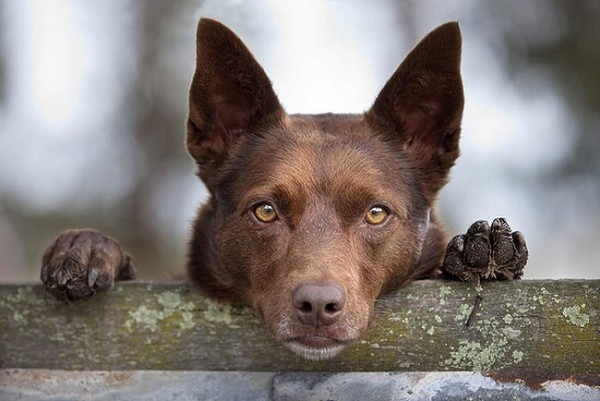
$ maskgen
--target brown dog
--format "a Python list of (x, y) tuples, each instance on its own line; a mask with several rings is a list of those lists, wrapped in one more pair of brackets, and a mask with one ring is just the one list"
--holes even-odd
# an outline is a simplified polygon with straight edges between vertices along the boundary
[[(188, 273), (192, 281), (209, 296), (225, 301), (243, 302), (253, 306), (275, 338), (308, 359), (330, 358), (365, 334), (376, 299), (382, 292), (400, 287), (416, 279), (448, 275), (465, 280), (497, 278), (511, 279), (520, 277), (528, 255), (522, 234), (512, 232), (504, 219), (496, 219), (491, 227), (485, 222), (476, 222), (465, 235), (456, 236), (449, 244), (444, 262), (446, 236), (434, 208), (436, 197), (459, 153), (459, 138), (463, 99), (460, 71), (461, 38), (458, 23), (448, 23), (434, 30), (414, 48), (384, 87), (370, 110), (360, 115), (287, 115), (281, 106), (263, 69), (236, 35), (217, 21), (202, 19), (197, 32), (197, 68), (191, 85), (186, 144), (211, 195), (196, 219), (189, 251)], [(116, 241), (90, 229), (63, 232), (43, 257), (42, 279), (49, 291), (59, 298), (84, 299), (117, 281), (134, 277), (131, 259)]]

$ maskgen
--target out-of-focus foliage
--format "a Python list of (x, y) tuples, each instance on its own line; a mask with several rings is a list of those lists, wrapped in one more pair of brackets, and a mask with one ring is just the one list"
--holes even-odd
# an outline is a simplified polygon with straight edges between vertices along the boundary
[[(519, 222), (531, 244), (531, 266), (537, 278), (545, 275), (543, 265), (553, 260), (575, 264), (598, 257), (596, 228), (600, 221), (600, 3), (593, 0), (569, 1), (494, 1), (448, 4), (430, 1), (408, 2), (289, 2), (187, 1), (169, 2), (154, 0), (139, 2), (65, 2), (73, 18), (85, 31), (96, 13), (107, 15), (99, 24), (91, 65), (103, 60), (109, 41), (114, 57), (113, 75), (119, 76), (110, 108), (111, 120), (81, 124), (86, 133), (72, 133), (68, 140), (46, 136), (49, 148), (32, 151), (43, 127), (28, 124), (27, 111), (17, 110), (19, 94), (11, 92), (15, 82), (28, 80), (11, 66), (21, 47), (18, 29), (35, 30), (36, 3), (24, 2), (17, 14), (10, 2), (0, 2), (0, 159), (0, 244), (0, 280), (36, 278), (41, 254), (56, 234), (65, 228), (91, 226), (117, 237), (134, 254), (142, 278), (166, 278), (184, 266), (187, 231), (180, 221), (191, 219), (204, 193), (183, 144), (188, 85), (193, 71), (195, 23), (200, 15), (221, 18), (246, 40), (273, 48), (294, 25), (277, 17), (307, 19), (295, 37), (310, 35), (320, 22), (325, 24), (328, 40), (343, 33), (366, 38), (366, 54), (356, 54), (357, 60), (394, 65), (401, 61), (403, 52), (431, 28), (446, 20), (460, 20), (465, 44), (463, 73), (476, 73), (474, 59), (484, 67), (497, 64), (524, 98), (542, 90), (552, 92), (565, 110), (570, 130), (560, 133), (569, 145), (565, 154), (543, 168), (527, 170), (521, 167), (498, 168), (497, 164), (510, 159), (510, 149), (503, 154), (502, 161), (477, 162), (477, 147), (467, 141), (474, 137), (473, 126), (486, 127), (484, 120), (467, 123), (463, 131), (465, 147), (450, 189), (446, 191), (444, 214), (454, 231), (465, 230), (473, 216), (460, 209), (466, 196), (474, 202), (500, 198), (492, 213), (503, 215), (503, 205), (511, 205), (517, 194), (528, 201), (517, 207), (525, 217)], [(516, 186), (500, 187), (498, 193), (486, 199), (465, 175), (474, 171), (492, 185), (500, 170)], [(541, 134), (534, 146), (513, 154), (543, 160), (554, 137), (545, 142)], [(273, 70), (273, 53), (251, 46), (253, 51), (269, 56), (259, 60), (267, 69), (279, 93), (277, 78), (296, 79)], [(567, 264), (565, 270), (548, 273), (550, 277), (599, 277), (591, 261), (587, 268), (573, 273)], [(477, 107), (478, 90), (465, 75), (467, 111)], [(63, 175), (58, 172), (41, 184), (33, 178), (36, 172), (59, 171), (62, 163), (71, 169)], [(483, 40), (489, 47), (487, 54), (469, 53), (475, 40)], [(102, 99), (91, 97), (99, 103), (98, 112), (83, 116), (87, 123), (100, 115)], [(325, 69), (321, 59), (309, 55), (312, 67)], [(392, 71), (375, 68), (382, 81)], [(119, 23), (129, 29), (125, 34), (115, 28)], [(291, 95), (280, 94), (284, 105)], [(268, 36), (279, 25), (278, 36)], [(310, 51), (319, 54), (316, 43)], [(26, 173), (22, 166), (29, 166), (32, 172)], [(288, 6), (293, 12), (280, 11)], [(57, 204), (46, 200), (61, 199)], [(520, 110), (527, 118), (528, 110)]]
[[(600, 23), (600, 3), (593, 0), (569, 1), (552, 0), (548, 1), (521, 2), (517, 1), (509, 2), (510, 7), (501, 7), (499, 2), (490, 2), (490, 14), (495, 16), (498, 32), (497, 45), (505, 48), (507, 65), (526, 88), (532, 85), (551, 85), (564, 99), (573, 118), (577, 131), (572, 133), (576, 139), (570, 157), (548, 177), (552, 181), (559, 179), (578, 179), (583, 175), (594, 179), (590, 180), (590, 184), (595, 184), (596, 191), (600, 191), (600, 158), (598, 154), (600, 147)], [(532, 79), (532, 75), (537, 75), (538, 80)]]

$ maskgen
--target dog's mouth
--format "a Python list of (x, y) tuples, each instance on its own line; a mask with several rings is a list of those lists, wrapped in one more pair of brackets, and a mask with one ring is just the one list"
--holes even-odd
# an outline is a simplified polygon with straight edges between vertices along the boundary
[(342, 341), (323, 336), (315, 335), (309, 335), (307, 336), (295, 338), (284, 343), (287, 348), (306, 359), (315, 361), (333, 358), (343, 350), (352, 341)]

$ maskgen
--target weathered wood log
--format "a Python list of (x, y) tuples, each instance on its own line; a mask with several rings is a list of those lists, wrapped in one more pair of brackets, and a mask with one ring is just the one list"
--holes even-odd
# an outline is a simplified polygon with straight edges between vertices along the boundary
[(475, 304), (477, 292), (470, 284), (440, 281), (418, 281), (381, 299), (376, 304), (377, 315), (365, 341), (346, 350), (333, 360), (317, 362), (304, 361), (273, 341), (249, 308), (218, 303), (205, 298), (190, 286), (181, 284), (137, 283), (120, 284), (86, 302), (69, 304), (53, 300), (40, 285), (0, 285), (0, 368), (88, 370), (152, 370), (337, 371), (367, 372), (372, 371), (467, 371), (496, 372), (505, 376), (518, 372), (534, 372), (538, 375), (573, 377), (600, 375), (600, 281), (569, 280), (565, 281), (524, 281), (483, 283), (482, 300), (467, 326), (466, 322)]

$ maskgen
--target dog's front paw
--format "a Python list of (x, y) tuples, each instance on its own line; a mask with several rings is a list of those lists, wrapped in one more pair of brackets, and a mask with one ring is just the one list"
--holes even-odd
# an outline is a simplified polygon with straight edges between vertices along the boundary
[(521, 277), (528, 258), (528, 251), (523, 234), (518, 231), (512, 232), (510, 227), (504, 218), (495, 218), (490, 227), (487, 221), (478, 221), (471, 225), (466, 234), (455, 236), (448, 245), (442, 270), (444, 274), (459, 278), (464, 281), (493, 280), (497, 279), (506, 280), (517, 279)]
[(42, 260), (41, 278), (47, 290), (55, 297), (62, 300), (79, 300), (89, 298), (99, 290), (107, 289), (116, 281), (134, 278), (134, 269), (130, 258), (123, 250), (120, 244), (115, 240), (91, 229), (82, 229), (80, 230), (69, 230), (61, 234), (46, 251)]

